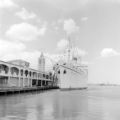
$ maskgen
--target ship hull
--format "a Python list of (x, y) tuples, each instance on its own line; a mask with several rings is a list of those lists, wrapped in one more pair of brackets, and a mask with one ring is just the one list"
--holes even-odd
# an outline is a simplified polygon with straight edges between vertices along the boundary
[(82, 68), (81, 67), (80, 71), (74, 70), (74, 69), (63, 66), (59, 66), (59, 69), (60, 73), (58, 74), (59, 84), (59, 88), (62, 90), (69, 90), (82, 89), (86, 89), (87, 87), (88, 73), (86, 69)]

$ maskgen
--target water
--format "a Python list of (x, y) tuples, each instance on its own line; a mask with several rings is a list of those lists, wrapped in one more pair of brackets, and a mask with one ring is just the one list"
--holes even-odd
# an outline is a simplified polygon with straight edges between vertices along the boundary
[(64, 91), (57, 90), (51, 91), (47, 91), (40, 93), (36, 93), (24, 94), (8, 96), (0, 96), (0, 120), (119, 120), (120, 118), (120, 86), (106, 86), (108, 87), (102, 86), (90, 86), (88, 90), (84, 90)]

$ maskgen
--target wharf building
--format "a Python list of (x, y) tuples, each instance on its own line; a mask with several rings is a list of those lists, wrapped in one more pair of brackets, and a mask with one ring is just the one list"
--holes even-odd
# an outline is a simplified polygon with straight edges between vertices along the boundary
[[(22, 60), (13, 60), (8, 62), (0, 61), (0, 88), (7, 87), (15, 87), (19, 88), (20, 86), (20, 88), (29, 87), (39, 87), (37, 86), (42, 87), (46, 86), (49, 87), (53, 87), (57, 86), (57, 84), (56, 80), (55, 75), (54, 75), (50, 73), (48, 73), (44, 71), (36, 70), (29, 67), (30, 65), (30, 63), (26, 61)], [(42, 54), (41, 57), (43, 57)]]

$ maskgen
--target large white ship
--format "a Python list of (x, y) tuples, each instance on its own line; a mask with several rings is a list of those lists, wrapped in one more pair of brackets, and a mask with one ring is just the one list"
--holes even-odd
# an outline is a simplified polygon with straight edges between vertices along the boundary
[(72, 48), (70, 43), (70, 39), (69, 42), (69, 44), (66, 51), (64, 56), (66, 56), (67, 60), (63, 59), (58, 62), (55, 68), (56, 73), (57, 75), (59, 88), (62, 89), (83, 89), (87, 88), (88, 72), (88, 67), (87, 65), (83, 65), (81, 62), (81, 57), (76, 53), (78, 52), (76, 48)]

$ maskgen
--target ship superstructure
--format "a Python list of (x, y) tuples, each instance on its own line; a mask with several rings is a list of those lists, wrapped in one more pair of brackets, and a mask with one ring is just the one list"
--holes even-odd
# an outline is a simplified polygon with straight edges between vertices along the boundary
[(65, 56), (65, 59), (60, 60), (56, 65), (55, 70), (58, 78), (59, 84), (60, 89), (80, 89), (87, 88), (88, 72), (88, 67), (87, 65), (83, 65), (81, 62), (81, 58), (78, 54), (78, 52), (77, 48), (74, 48), (71, 44), (70, 38), (68, 41), (69, 43), (64, 56)]

